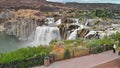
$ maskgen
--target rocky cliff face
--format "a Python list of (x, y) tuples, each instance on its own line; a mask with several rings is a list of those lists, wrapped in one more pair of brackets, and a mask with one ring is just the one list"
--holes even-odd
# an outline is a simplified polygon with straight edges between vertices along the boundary
[(4, 24), (5, 31), (8, 35), (12, 35), (16, 36), (19, 40), (29, 40), (33, 39), (31, 35), (33, 34), (35, 30), (38, 25), (42, 25), (44, 23), (42, 22), (44, 18), (44, 14), (43, 16), (39, 11), (33, 10), (20, 10), (16, 11), (12, 10), (2, 10), (0, 13), (0, 21), (3, 26)]
[(33, 34), (36, 28), (37, 24), (36, 25), (36, 20), (35, 19), (23, 18), (19, 18), (14, 21), (5, 23), (4, 26), (6, 29), (5, 31), (7, 34), (16, 36), (19, 40), (29, 40), (33, 38), (31, 38), (32, 36), (31, 35)]

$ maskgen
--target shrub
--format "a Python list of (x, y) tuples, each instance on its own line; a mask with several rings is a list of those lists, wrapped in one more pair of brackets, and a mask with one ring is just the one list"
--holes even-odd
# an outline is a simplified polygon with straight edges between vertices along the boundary
[(64, 59), (69, 59), (71, 57), (70, 52), (67, 48), (64, 53)]
[(49, 52), (55, 54), (55, 58), (56, 60), (60, 60), (63, 59), (64, 49), (64, 47), (56, 46), (58, 45), (54, 45), (52, 46), (52, 50), (53, 51)]
[(103, 52), (103, 51), (102, 47), (99, 46), (91, 48), (91, 53), (94, 54), (100, 53)]
[(81, 46), (79, 46), (75, 48), (74, 48), (73, 52), (74, 50), (74, 55), (72, 56), (77, 57), (87, 55), (89, 54), (88, 48)]
[(85, 45), (86, 43), (86, 47), (88, 48), (97, 47), (95, 46), (100, 46), (101, 45), (101, 41), (98, 39), (93, 39), (91, 40), (90, 40), (84, 43)]
[[(93, 39), (83, 43), (87, 45), (85, 46), (90, 49), (90, 53), (97, 54), (95, 53), (100, 53), (106, 50), (103, 49), (111, 50), (112, 49), (112, 45), (116, 42), (114, 40), (109, 38), (110, 37), (106, 37), (102, 39)], [(103, 45), (104, 45), (105, 43), (106, 47), (105, 49)]]
[(78, 39), (74, 40), (66, 40), (62, 41), (66, 44), (69, 44), (74, 42), (78, 43), (82, 43), (84, 41), (81, 39)]
[(40, 47), (32, 47), (24, 48), (8, 53), (2, 54), (0, 57), (0, 68), (2, 67), (3, 68), (27, 68), (31, 66), (42, 65), (43, 63), (44, 57), (49, 54), (49, 49), (47, 47), (43, 46), (38, 46)]
[(120, 32), (117, 32), (117, 33), (110, 36), (110, 39), (114, 39), (115, 41), (119, 41), (117, 43), (120, 48)]

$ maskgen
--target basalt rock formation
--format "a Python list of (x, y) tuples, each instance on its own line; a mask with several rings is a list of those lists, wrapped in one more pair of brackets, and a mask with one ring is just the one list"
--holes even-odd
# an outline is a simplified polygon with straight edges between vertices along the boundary
[(5, 30), (5, 32), (9, 35), (13, 35), (19, 39), (20, 40), (29, 40), (33, 39), (31, 35), (35, 33), (34, 32), (37, 26), (40, 25), (44, 24), (43, 20), (45, 16), (43, 14), (36, 10), (32, 10), (28, 9), (30, 10), (16, 10), (18, 11), (12, 10), (5, 10), (0, 12), (0, 21), (2, 25), (3, 23)]
[[(32, 35), (34, 32), (36, 28), (37, 24), (36, 25), (36, 20), (27, 18), (19, 18), (14, 21), (9, 22), (5, 23), (4, 27), (6, 28), (5, 32), (10, 35), (14, 35), (15, 36), (20, 40), (29, 40), (33, 38), (30, 38), (30, 35)], [(31, 36), (31, 37), (32, 37), (33, 36)]]

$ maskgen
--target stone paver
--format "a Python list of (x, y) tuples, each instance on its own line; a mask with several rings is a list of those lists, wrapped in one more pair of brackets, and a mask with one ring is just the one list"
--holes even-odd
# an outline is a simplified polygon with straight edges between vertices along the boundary
[(105, 52), (97, 54), (90, 55), (76, 58), (71, 59), (67, 60), (66, 60), (55, 62), (48, 67), (41, 66), (33, 67), (34, 68), (89, 68), (103, 63), (108, 62), (115, 59), (119, 58), (118, 54), (116, 52), (115, 55), (112, 51), (109, 51)]

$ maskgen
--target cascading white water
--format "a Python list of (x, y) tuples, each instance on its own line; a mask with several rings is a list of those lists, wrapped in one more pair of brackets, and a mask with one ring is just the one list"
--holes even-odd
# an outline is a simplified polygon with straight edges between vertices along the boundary
[(47, 24), (49, 26), (53, 27), (57, 26), (61, 24), (61, 19), (58, 19), (55, 23), (55, 19), (53, 18), (46, 18), (45, 20), (45, 24)]
[(46, 18), (45, 20), (45, 24), (49, 25), (53, 23), (54, 23), (54, 18)]
[(79, 27), (79, 28), (74, 30), (70, 35), (68, 38), (68, 40), (75, 40), (77, 37), (77, 31), (83, 29)]
[(56, 26), (61, 24), (62, 20), (61, 22), (61, 19), (60, 19), (56, 21), (55, 24)]
[(89, 35), (93, 35), (96, 34), (96, 31), (90, 31), (85, 37), (85, 38), (89, 36)]
[(68, 38), (68, 40), (75, 40), (77, 36), (77, 29), (73, 31)]
[(89, 28), (81, 24), (77, 23), (73, 23), (70, 25), (78, 25), (79, 27), (79, 28), (74, 30), (67, 39), (70, 40), (75, 40), (77, 37), (77, 31), (85, 28)]
[(60, 40), (61, 39), (59, 29), (58, 27), (53, 27), (43, 26), (39, 26), (36, 28), (35, 35), (35, 39), (33, 43), (31, 44), (38, 45), (49, 45), (49, 43), (53, 40)]

